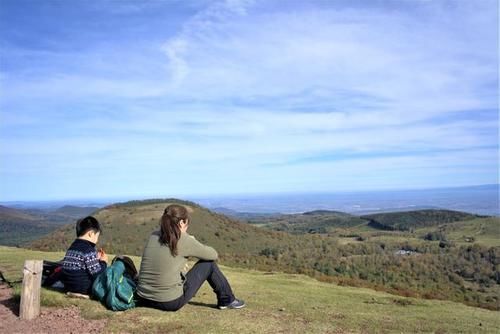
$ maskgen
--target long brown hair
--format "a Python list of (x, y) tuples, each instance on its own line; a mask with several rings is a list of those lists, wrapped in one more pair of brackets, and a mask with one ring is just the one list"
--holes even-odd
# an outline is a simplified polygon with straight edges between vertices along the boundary
[(161, 218), (160, 229), (160, 237), (159, 242), (168, 246), (170, 250), (172, 255), (175, 256), (178, 254), (177, 249), (177, 244), (181, 234), (179, 223), (183, 219), (186, 223), (189, 218), (188, 211), (184, 206), (173, 204), (166, 207), (163, 214)]

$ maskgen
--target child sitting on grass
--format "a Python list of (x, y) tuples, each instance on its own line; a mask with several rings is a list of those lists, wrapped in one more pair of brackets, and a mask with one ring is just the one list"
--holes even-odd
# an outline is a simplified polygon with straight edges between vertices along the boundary
[(67, 251), (62, 264), (62, 281), (67, 292), (90, 295), (93, 282), (98, 275), (106, 269), (108, 257), (101, 249), (98, 253), (95, 247), (101, 231), (100, 223), (93, 216), (88, 217), (78, 220), (76, 226), (76, 231), (77, 237)]

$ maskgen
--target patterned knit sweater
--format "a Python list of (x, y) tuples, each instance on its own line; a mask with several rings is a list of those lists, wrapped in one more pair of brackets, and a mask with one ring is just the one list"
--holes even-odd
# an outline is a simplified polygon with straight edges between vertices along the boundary
[(66, 291), (75, 292), (85, 294), (90, 294), (93, 281), (107, 267), (106, 262), (98, 260), (95, 244), (89, 241), (80, 239), (76, 239), (67, 251), (62, 264), (63, 269), (62, 270), (63, 276), (62, 281), (64, 284)]

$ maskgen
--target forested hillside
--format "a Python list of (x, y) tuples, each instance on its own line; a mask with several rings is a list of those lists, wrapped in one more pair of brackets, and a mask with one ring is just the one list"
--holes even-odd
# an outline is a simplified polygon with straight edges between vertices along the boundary
[[(2, 206), (0, 206), (0, 245), (9, 245), (14, 246), (26, 243), (28, 241), (34, 240), (60, 227), (61, 225), (46, 221), (41, 215), (34, 215), (24, 211)], [(68, 223), (67, 219), (64, 223)]]
[(477, 215), (448, 210), (441, 210), (433, 209), (431, 210), (424, 210), (401, 212), (392, 212), (361, 216), (363, 218), (370, 221), (369, 225), (375, 228), (387, 230), (394, 230), (407, 231), (430, 226), (437, 226), (443, 224), (461, 221), (471, 220), (478, 217)]
[(366, 224), (366, 220), (360, 218), (346, 213), (334, 211), (320, 210), (296, 214), (287, 214), (259, 217), (253, 217), (247, 220), (249, 223), (272, 230), (280, 231), (284, 231), (296, 234), (311, 233), (325, 233), (332, 232), (335, 228), (351, 227)]
[(17, 209), (4, 206), (0, 206), (0, 245), (18, 246), (39, 238), (52, 232), (63, 225), (72, 223), (78, 219), (92, 213), (99, 209), (95, 207), (64, 206), (55, 210), (27, 209)]
[[(203, 242), (216, 248), (221, 256), (221, 261), (228, 265), (268, 271), (277, 270), (292, 273), (302, 273), (324, 281), (334, 281), (341, 284), (369, 287), (402, 295), (453, 300), (493, 309), (499, 309), (500, 283), (500, 244), (482, 244), (481, 240), (457, 242), (446, 240), (428, 240), (424, 238), (428, 230), (418, 232), (382, 231), (361, 226), (342, 227), (342, 231), (354, 234), (342, 235), (336, 232), (324, 234), (293, 234), (277, 231), (272, 231), (232, 220), (226, 216), (214, 213), (192, 202), (170, 199), (166, 200), (136, 201), (114, 205), (99, 210), (95, 216), (102, 222), (104, 231), (100, 243), (108, 252), (141, 255), (146, 238), (157, 228), (164, 209), (169, 203), (179, 203), (187, 206), (192, 216), (189, 232)], [(74, 238), (74, 225), (71, 224), (31, 244), (33, 248), (45, 250), (65, 250)], [(477, 218), (469, 222), (483, 221), (500, 228), (500, 218)], [(317, 217), (324, 213), (319, 212), (308, 215)], [(468, 226), (466, 221), (453, 223)]]

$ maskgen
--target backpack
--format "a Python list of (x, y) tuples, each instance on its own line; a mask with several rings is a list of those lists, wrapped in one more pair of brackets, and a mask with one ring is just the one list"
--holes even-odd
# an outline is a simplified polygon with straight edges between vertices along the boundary
[(123, 311), (135, 307), (134, 295), (137, 285), (136, 281), (137, 271), (133, 262), (129, 257), (123, 256), (118, 256), (113, 259), (111, 266), (107, 267), (95, 280), (92, 287), (92, 295), (108, 308), (114, 311)]

